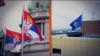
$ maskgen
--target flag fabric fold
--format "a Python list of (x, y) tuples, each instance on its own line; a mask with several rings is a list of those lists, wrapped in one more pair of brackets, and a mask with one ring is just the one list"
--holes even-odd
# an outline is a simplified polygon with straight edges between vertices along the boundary
[(23, 33), (27, 35), (33, 39), (37, 39), (36, 38), (40, 40), (41, 42), (43, 39), (43, 38), (39, 29), (36, 24), (34, 19), (31, 15), (31, 14), (26, 11), (23, 10), (22, 22), (21, 22)]
[[(20, 42), (21, 44), (22, 38), (22, 34), (17, 32), (16, 32), (6, 29), (6, 33), (5, 44), (5, 48), (6, 50), (10, 50), (15, 48), (15, 45), (19, 44)], [(30, 41), (31, 40), (28, 36), (24, 35), (24, 41)]]
[(70, 25), (72, 28), (72, 30), (76, 30), (74, 29), (78, 28), (82, 26), (82, 15), (80, 15), (80, 16), (70, 23)]

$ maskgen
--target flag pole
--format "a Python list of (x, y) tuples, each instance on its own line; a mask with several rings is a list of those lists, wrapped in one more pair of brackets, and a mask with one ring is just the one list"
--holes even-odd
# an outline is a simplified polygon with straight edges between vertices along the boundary
[[(23, 30), (24, 26), (24, 23), (22, 23), (22, 40), (21, 51), (21, 56), (23, 56), (23, 48), (24, 40), (23, 42), (24, 36), (24, 28)], [(23, 7), (22, 16), (22, 21), (24, 18), (24, 5)]]
[[(80, 15), (82, 15), (81, 19), (82, 18), (81, 22), (82, 20), (83, 22), (83, 13)], [(80, 32), (82, 32), (82, 26), (80, 28)], [(82, 22), (80, 23), (82, 24)]]
[(5, 26), (4, 33), (5, 33), (4, 36), (4, 56), (6, 56), (5, 45), (6, 33), (6, 28)]

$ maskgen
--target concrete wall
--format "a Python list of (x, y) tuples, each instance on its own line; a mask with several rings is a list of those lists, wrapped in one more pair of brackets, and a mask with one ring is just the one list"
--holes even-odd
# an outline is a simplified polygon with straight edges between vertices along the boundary
[(49, 56), (49, 52), (50, 54), (49, 49), (49, 43), (45, 43), (47, 42), (43, 43), (36, 43), (32, 45), (28, 45), (30, 46), (26, 45), (28, 46), (24, 47), (24, 53), (25, 51), (24, 56)]
[(100, 56), (100, 39), (99, 38), (95, 39), (97, 38), (89, 38), (83, 37), (85, 38), (75, 37), (63, 37), (61, 38), (57, 37), (53, 37), (52, 42), (53, 40), (52, 44), (52, 48), (56, 48), (61, 49), (61, 54), (53, 53), (52, 56)]
[(49, 52), (47, 51), (48, 52), (43, 52), (31, 53), (27, 53), (23, 55), (25, 56), (49, 56)]

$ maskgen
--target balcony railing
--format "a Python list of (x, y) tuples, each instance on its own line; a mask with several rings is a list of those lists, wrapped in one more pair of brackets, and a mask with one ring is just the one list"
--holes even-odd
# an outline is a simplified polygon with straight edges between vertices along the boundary
[(35, 18), (40, 17), (45, 17), (49, 16), (49, 15), (48, 11), (41, 11), (37, 12), (34, 12), (30, 14)]

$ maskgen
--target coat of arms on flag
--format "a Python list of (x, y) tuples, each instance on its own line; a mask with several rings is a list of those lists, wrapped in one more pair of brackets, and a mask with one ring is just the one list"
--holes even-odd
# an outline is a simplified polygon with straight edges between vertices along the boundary
[(43, 39), (43, 38), (39, 29), (36, 24), (34, 19), (31, 15), (31, 14), (26, 11), (23, 10), (23, 11), (22, 15), (23, 13), (22, 18), (22, 22), (21, 23), (23, 32), (22, 33), (26, 34), (30, 37), (32, 38), (30, 39), (37, 39), (38, 38), (41, 42)]
[(82, 15), (79, 16), (79, 17), (74, 20), (74, 21), (70, 23), (70, 25), (72, 28), (72, 30), (76, 30), (75, 29), (82, 26)]
[[(5, 44), (5, 49), (8, 50), (14, 49), (15, 45), (19, 43), (21, 43), (22, 39), (22, 34), (17, 32), (6, 29), (6, 33)], [(22, 40), (26, 41), (30, 41), (31, 40), (28, 36), (24, 35), (24, 39)]]

